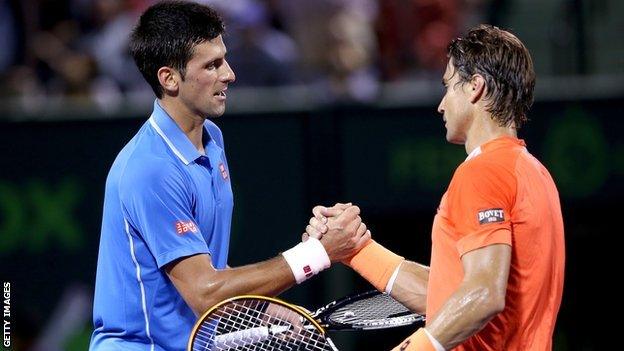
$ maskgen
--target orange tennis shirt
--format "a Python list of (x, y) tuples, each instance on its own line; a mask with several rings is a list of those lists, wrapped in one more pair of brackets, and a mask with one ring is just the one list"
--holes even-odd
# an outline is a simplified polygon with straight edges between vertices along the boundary
[(458, 167), (447, 190), (442, 199), (432, 228), (432, 252), (427, 299), (427, 316), (434, 316), (449, 297), (461, 284), (463, 276), (462, 255), (470, 251), (494, 244), (507, 244), (513, 248), (504, 311), (497, 315), (479, 332), (454, 350), (504, 350), (543, 351), (552, 349), (552, 336), (562, 296), (565, 256), (563, 223), (558, 193), (554, 182), (546, 168), (526, 150), (524, 141), (510, 137), (502, 137), (483, 144)]

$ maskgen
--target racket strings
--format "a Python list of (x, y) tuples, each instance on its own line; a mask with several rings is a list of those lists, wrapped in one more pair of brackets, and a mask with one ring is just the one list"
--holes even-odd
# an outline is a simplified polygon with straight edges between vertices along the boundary
[(216, 350), (241, 351), (306, 350), (316, 351), (327, 350), (332, 350), (324, 335), (315, 329), (311, 330), (305, 328), (298, 313), (288, 308), (262, 300), (250, 300), (246, 301), (237, 301), (222, 306), (207, 317), (201, 324), (197, 331), (192, 343), (192, 351)]
[(410, 324), (422, 317), (415, 315), (404, 306), (385, 293), (365, 298), (366, 299), (357, 300), (337, 309), (328, 315), (327, 319), (335, 323), (346, 324), (358, 326), (376, 326), (398, 324), (396, 325)]

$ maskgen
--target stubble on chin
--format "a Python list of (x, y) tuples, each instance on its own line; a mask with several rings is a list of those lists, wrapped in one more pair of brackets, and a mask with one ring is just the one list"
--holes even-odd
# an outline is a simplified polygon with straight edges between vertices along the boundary
[(224, 114), (226, 110), (226, 106), (224, 102), (222, 105), (214, 105), (209, 108), (209, 112), (205, 115), (209, 118), (216, 118), (220, 117)]

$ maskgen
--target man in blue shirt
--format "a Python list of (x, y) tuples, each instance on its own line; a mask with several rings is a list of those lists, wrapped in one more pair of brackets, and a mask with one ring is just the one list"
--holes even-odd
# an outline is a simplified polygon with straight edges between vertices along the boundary
[(236, 77), (225, 59), (226, 49), (221, 36), (225, 27), (217, 13), (208, 7), (190, 2), (166, 1), (150, 7), (141, 17), (131, 37), (131, 50), (137, 65), (157, 96), (152, 114), (140, 130), (121, 151), (114, 162), (107, 177), (94, 302), (94, 330), (89, 349), (94, 351), (109, 350), (184, 350), (191, 330), (197, 316), (219, 301), (240, 294), (275, 295), (329, 267), (330, 263), (352, 257), (370, 238), (370, 233), (361, 221), (358, 207), (349, 207), (339, 218), (327, 222), (328, 232), (321, 240), (309, 239), (270, 260), (237, 268), (228, 268), (227, 261), (233, 198), (222, 134), (218, 127), (206, 118), (224, 114), (227, 87)]

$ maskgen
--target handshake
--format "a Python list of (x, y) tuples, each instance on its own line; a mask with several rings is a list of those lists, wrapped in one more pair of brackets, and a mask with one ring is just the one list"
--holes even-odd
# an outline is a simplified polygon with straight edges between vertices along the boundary
[(371, 234), (362, 220), (360, 216), (360, 208), (349, 203), (345, 204), (337, 203), (332, 207), (316, 206), (313, 210), (313, 216), (310, 220), (306, 228), (306, 232), (302, 234), (302, 241), (304, 242), (311, 238), (318, 239), (323, 246), (331, 262), (344, 262), (350, 259), (362, 249), (371, 239)]
[(302, 236), (302, 242), (282, 254), (290, 267), (297, 283), (301, 283), (314, 275), (327, 268), (334, 262), (341, 262), (350, 267), (367, 280), (380, 291), (389, 291), (393, 280), (392, 278), (404, 258), (395, 254), (372, 240), (370, 232), (362, 221), (359, 208), (349, 203), (345, 204), (337, 203), (332, 207), (316, 206), (313, 210), (313, 215)]

